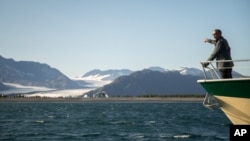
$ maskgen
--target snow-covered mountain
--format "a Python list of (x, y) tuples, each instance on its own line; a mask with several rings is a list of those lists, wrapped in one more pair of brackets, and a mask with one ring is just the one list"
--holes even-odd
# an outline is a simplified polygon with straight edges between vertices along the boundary
[(71, 78), (76, 81), (84, 81), (88, 83), (87, 87), (92, 87), (97, 88), (103, 86), (112, 82), (117, 78), (121, 76), (123, 76), (131, 74), (134, 71), (132, 71), (128, 69), (123, 69), (117, 70), (119, 69), (113, 70), (114, 69), (106, 70), (102, 70), (97, 69), (90, 71), (81, 76), (78, 76), (74, 78)]
[(128, 75), (132, 73), (134, 71), (132, 71), (128, 69), (118, 69), (120, 70), (116, 69), (104, 70), (102, 71), (98, 69), (94, 69), (96, 70), (93, 70), (89, 72), (88, 72), (81, 77), (84, 78), (92, 78), (106, 80), (113, 80), (120, 76)]
[[(143, 69), (145, 70), (137, 71), (127, 76), (122, 76), (116, 79), (111, 83), (87, 93), (87, 95), (91, 97), (97, 93), (102, 93), (103, 91), (105, 92), (110, 96), (130, 96), (161, 95), (186, 94), (201, 94), (205, 93), (204, 89), (197, 83), (197, 80), (202, 78), (202, 76), (195, 75), (190, 75), (187, 73), (189, 69), (181, 69), (180, 71), (176, 70), (169, 71), (160, 72), (162, 71), (153, 71), (149, 69)], [(193, 73), (191, 74), (195, 74), (197, 73)]]
[[(115, 93), (113, 95), (119, 92), (128, 91), (127, 95), (132, 94), (137, 90), (145, 89), (144, 94), (148, 92), (154, 93), (159, 94), (157, 93), (162, 93), (160, 90), (167, 92), (171, 89), (173, 89), (171, 93), (174, 93), (174, 90), (178, 90), (180, 88), (175, 88), (176, 86), (169, 82), (178, 82), (178, 87), (181, 82), (185, 83), (181, 86), (187, 86), (189, 80), (193, 85), (189, 88), (195, 92), (197, 88), (198, 92), (202, 91), (195, 80), (204, 78), (203, 73), (200, 69), (194, 68), (185, 67), (181, 67), (170, 70), (159, 67), (150, 67), (145, 69), (137, 71), (125, 70), (127, 69), (121, 70), (94, 70), (87, 73), (81, 76), (73, 78), (72, 80), (82, 85), (84, 87), (80, 89), (72, 89), (60, 90), (43, 87), (28, 86), (24, 86), (19, 84), (6, 83), (2, 83), (2, 85), (7, 86), (9, 89), (1, 91), (1, 94), (25, 94), (26, 97), (34, 96), (47, 97), (79, 97), (92, 90), (99, 90), (106, 91), (110, 94)], [(187, 87), (184, 92), (189, 92), (191, 93)], [(169, 89), (164, 90), (164, 88), (171, 85)], [(135, 88), (130, 88), (133, 84)], [(135, 85), (136, 82), (138, 82), (138, 85)], [(143, 78), (143, 81), (139, 80)], [(146, 87), (140, 87), (144, 85)], [(158, 85), (163, 87), (158, 87)]]
[[(178, 82), (183, 78), (189, 78), (195, 81), (195, 85), (198, 78), (203, 78), (203, 72), (199, 69), (195, 68), (183, 67), (176, 68), (171, 70), (156, 66), (143, 69), (143, 70), (132, 71), (128, 69), (119, 69), (99, 70), (97, 69), (90, 71), (83, 75), (70, 79), (55, 68), (49, 66), (49, 65), (31, 61), (16, 61), (13, 59), (7, 59), (1, 56), (0, 57), (0, 95), (8, 95), (23, 94), (26, 96), (35, 96), (58, 97), (76, 97), (82, 95), (82, 93), (109, 85), (113, 82), (112, 86), (112, 90), (119, 89), (113, 86), (117, 86), (120, 88), (126, 88), (126, 90), (138, 90), (140, 86), (144, 85), (146, 89), (150, 89), (152, 94), (153, 93), (160, 90), (156, 89), (155, 91), (152, 86), (162, 85), (164, 90), (166, 82), (163, 78), (171, 77), (171, 80)], [(128, 80), (127, 82), (123, 81), (119, 85), (115, 84), (121, 81), (119, 80)], [(233, 72), (233, 76), (237, 75), (240, 76), (240, 73)], [(137, 79), (140, 75), (144, 81), (140, 81), (141, 78)], [(132, 86), (133, 85), (135, 89), (127, 89)], [(151, 80), (155, 80), (154, 83), (156, 84), (148, 84), (154, 81)], [(133, 84), (136, 82), (138, 82), (138, 86)], [(160, 80), (163, 83), (159, 83)]]
[(32, 86), (26, 86), (18, 84), (10, 83), (4, 83), (5, 86), (8, 86), (8, 89), (1, 91), (0, 92), (1, 95), (7, 95), (11, 96), (18, 95), (22, 95), (25, 97), (42, 97), (59, 98), (57, 97), (72, 98), (81, 96), (85, 93), (91, 90), (93, 90), (93, 88), (72, 89), (68, 89), (60, 90), (44, 87)]
[[(72, 79), (77, 80), (99, 80), (108, 81), (112, 81), (121, 76), (128, 75), (136, 71), (132, 71), (128, 69), (106, 70), (102, 70), (96, 69), (91, 71), (90, 71), (85, 74), (81, 76), (78, 76)], [(165, 72), (172, 71), (177, 71), (181, 73), (183, 75), (201, 76), (203, 76), (203, 74), (202, 70), (195, 68), (184, 67), (180, 67), (175, 69), (170, 70), (162, 68), (163, 67), (148, 67), (150, 68), (145, 68), (153, 71)], [(139, 69), (138, 71), (140, 71)]]
[[(132, 71), (128, 69), (118, 69), (102, 70), (97, 69), (90, 71), (83, 75), (73, 78), (71, 79), (76, 83), (83, 88), (79, 89), (75, 89), (72, 93), (72, 90), (57, 90), (57, 88), (51, 88), (44, 86), (34, 86), (26, 85), (10, 82), (5, 82), (1, 83), (1, 91), (0, 89), (1, 94), (25, 94), (25, 96), (36, 96), (57, 97), (74, 97), (78, 95), (81, 95), (83, 91), (84, 92), (98, 88), (111, 83), (116, 79), (121, 76), (127, 76), (132, 74), (133, 73), (138, 72), (136, 71)], [(201, 70), (193, 68), (191, 68), (183, 67), (171, 70), (167, 70), (161, 67), (157, 67), (153, 66), (155, 67), (144, 68), (147, 70), (162, 72), (167, 72), (178, 71), (183, 75), (189, 75), (189, 74), (194, 76), (196, 75), (200, 75)]]
[(154, 66), (152, 67), (146, 68), (153, 71), (156, 71), (163, 72), (167, 70), (161, 67)]
[[(89, 84), (85, 85), (85, 86), (95, 88), (101, 87), (105, 85), (109, 84), (115, 80), (117, 78), (121, 76), (126, 76), (131, 74), (137, 71), (132, 71), (128, 69), (115, 69), (117, 70), (112, 69), (108, 70), (103, 70), (95, 69), (93, 70), (88, 72), (83, 75), (72, 78), (72, 80), (79, 81), (83, 81)], [(161, 67), (153, 66), (155, 67), (144, 68), (147, 70), (163, 72), (176, 72), (176, 71), (183, 75), (202, 76), (203, 76), (203, 72), (199, 69), (195, 68), (183, 67), (181, 67), (174, 69), (171, 70), (165, 69)]]
[(186, 67), (181, 67), (177, 68), (169, 71), (177, 71), (181, 73), (179, 74), (186, 75), (199, 76), (203, 76), (203, 71), (199, 69), (195, 68), (190, 67), (192, 68)]

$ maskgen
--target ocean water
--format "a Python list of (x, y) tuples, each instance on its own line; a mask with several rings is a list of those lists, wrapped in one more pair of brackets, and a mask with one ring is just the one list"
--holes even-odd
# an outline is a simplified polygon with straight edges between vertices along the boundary
[(218, 109), (211, 111), (207, 109), (199, 102), (192, 103), (182, 102), (124, 102), (120, 103), (112, 102), (70, 103), (34, 103), (31, 102), (27, 103), (0, 103), (0, 140), (12, 141), (39, 141), (43, 140), (58, 141), (179, 141), (218, 141), (229, 140), (229, 130), (230, 122), (222, 112)]

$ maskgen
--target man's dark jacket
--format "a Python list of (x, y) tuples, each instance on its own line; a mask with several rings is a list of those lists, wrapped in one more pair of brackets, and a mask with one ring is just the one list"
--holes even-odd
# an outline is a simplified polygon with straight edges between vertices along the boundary
[[(227, 40), (222, 37), (217, 40), (209, 40), (208, 42), (215, 45), (215, 47), (213, 51), (208, 59), (208, 61), (213, 61), (215, 59), (218, 61), (228, 60), (232, 60), (230, 50), (231, 50), (228, 44)], [(229, 69), (227, 68), (232, 68), (234, 66), (233, 62), (217, 62), (217, 68), (220, 70)]]

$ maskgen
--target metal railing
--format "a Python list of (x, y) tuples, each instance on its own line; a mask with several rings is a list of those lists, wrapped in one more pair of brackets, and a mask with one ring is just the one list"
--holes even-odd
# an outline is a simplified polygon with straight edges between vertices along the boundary
[[(225, 67), (220, 69), (233, 68), (231, 69), (236, 70), (237, 73), (241, 74), (240, 77), (250, 77), (250, 76), (246, 76), (250, 74), (250, 65), (250, 59), (242, 59), (240, 60), (228, 60), (212, 61), (207, 61), (201, 62), (202, 68), (204, 75), (205, 79), (208, 80), (206, 79), (221, 79), (219, 72), (219, 71), (214, 64), (216, 63), (225, 62), (233, 62), (234, 64), (234, 66), (232, 67)], [(245, 75), (244, 76), (244, 71), (242, 74), (240, 70), (238, 73), (237, 69), (238, 70), (240, 69), (248, 69), (247, 72), (248, 74), (249, 72), (249, 74)], [(238, 66), (239, 63), (248, 63), (248, 65), (244, 65), (242, 68), (239, 64)], [(208, 72), (210, 72), (210, 76), (212, 77), (209, 78), (209, 77), (207, 73)]]
[[(226, 67), (221, 69), (231, 68), (237, 73), (240, 75), (237, 77), (248, 77), (250, 78), (250, 63), (250, 59), (244, 59), (242, 60), (232, 60), (214, 61), (207, 61), (201, 62), (202, 67), (205, 79), (205, 80), (210, 79), (221, 79), (219, 72), (219, 71), (215, 65), (216, 63), (225, 62), (233, 62), (234, 64), (234, 66), (232, 67)], [(203, 104), (205, 107), (211, 110), (212, 110), (216, 107), (221, 107), (221, 106), (217, 101), (217, 100), (214, 96), (207, 93), (204, 99)], [(241, 71), (238, 69), (244, 69), (248, 70), (246, 71), (247, 73), (245, 74), (249, 75), (249, 76), (244, 75), (245, 73)], [(233, 74), (233, 78), (236, 78), (235, 74), (234, 76)], [(210, 76), (207, 75), (209, 74), (206, 74), (210, 72)], [(248, 63), (247, 65), (242, 63)], [(240, 66), (243, 65), (242, 67)], [(233, 71), (232, 74), (234, 73)]]

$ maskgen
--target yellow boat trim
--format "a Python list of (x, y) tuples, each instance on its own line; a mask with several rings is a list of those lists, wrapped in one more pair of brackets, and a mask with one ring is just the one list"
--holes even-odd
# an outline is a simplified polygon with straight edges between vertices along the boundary
[(221, 106), (221, 109), (231, 121), (233, 124), (238, 125), (250, 125), (250, 98), (239, 98), (233, 97), (219, 96), (215, 96), (216, 100), (217, 99)]

